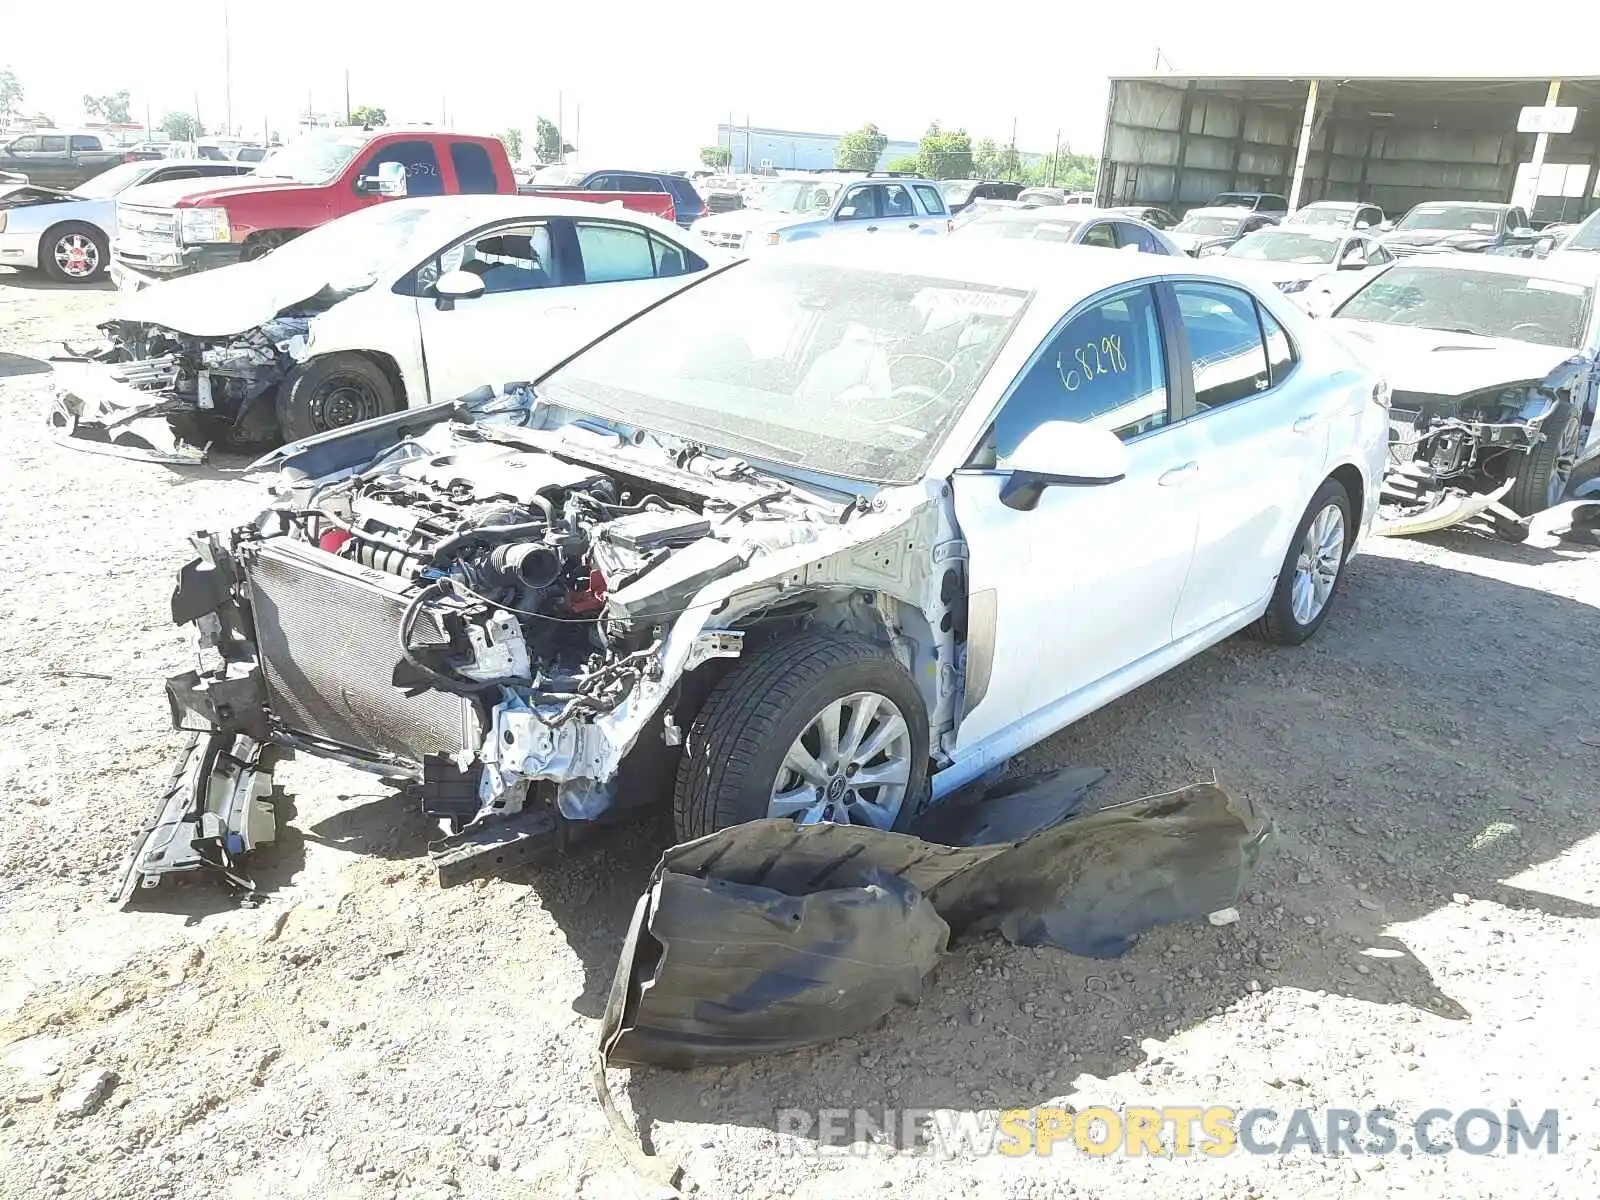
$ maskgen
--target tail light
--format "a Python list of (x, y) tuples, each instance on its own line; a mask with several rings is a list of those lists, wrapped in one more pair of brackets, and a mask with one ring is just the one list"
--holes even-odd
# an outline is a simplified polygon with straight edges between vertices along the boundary
[(129, 163), (139, 161), (138, 156), (131, 152), (126, 152), (122, 157), (122, 163)]
[(949, 219), (947, 222), (947, 233), (953, 233), (955, 228), (955, 223), (953, 219)]

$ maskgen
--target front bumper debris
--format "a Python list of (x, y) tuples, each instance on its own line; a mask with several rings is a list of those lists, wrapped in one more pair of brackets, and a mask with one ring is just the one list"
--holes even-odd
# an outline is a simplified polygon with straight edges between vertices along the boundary
[[(1408, 536), (1438, 531), (1458, 525), (1486, 513), (1500, 521), (1519, 525), (1524, 519), (1500, 502), (1515, 484), (1512, 478), (1488, 493), (1470, 493), (1458, 488), (1442, 488), (1432, 491), (1397, 493), (1402, 503), (1381, 505), (1372, 533), (1379, 536)], [(1395, 497), (1394, 480), (1385, 482), (1385, 497)]]
[(914, 824), (940, 840), (857, 825), (798, 825), (784, 819), (755, 820), (667, 850), (636, 908), (602, 1020), (600, 1050), (607, 1065), (691, 1067), (814, 1045), (865, 1028), (903, 1001), (913, 1001), (951, 936), (997, 929), (1011, 942), (1103, 958), (1123, 954), (1141, 933), (1160, 924), (1199, 918), (1234, 905), (1271, 823), (1211, 782), (1079, 815), (1086, 791), (1104, 772), (1060, 771), (1001, 785), (970, 806), (932, 808)]
[(59, 445), (88, 452), (171, 465), (201, 465), (207, 462), (209, 447), (189, 445), (176, 435), (168, 418), (193, 414), (190, 403), (137, 385), (160, 382), (164, 360), (145, 360), (133, 363), (57, 362), (55, 366), (58, 387), (46, 419), (53, 437)]
[(259, 846), (275, 842), (277, 813), (271, 796), (274, 765), (286, 755), (282, 749), (242, 735), (218, 733), (191, 735), (151, 821), (140, 833), (122, 871), (113, 901), (125, 907), (140, 891), (157, 887), (165, 876), (207, 870), (248, 895), (256, 893), (255, 883), (238, 869), (239, 859)]

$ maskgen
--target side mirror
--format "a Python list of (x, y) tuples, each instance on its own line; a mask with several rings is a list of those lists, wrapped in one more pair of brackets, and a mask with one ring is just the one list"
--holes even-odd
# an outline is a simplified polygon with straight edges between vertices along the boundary
[(1044, 490), (1053, 486), (1081, 487), (1113, 484), (1126, 477), (1128, 466), (1127, 447), (1117, 436), (1106, 429), (1064, 421), (1046, 421), (1030, 432), (1017, 447), (1008, 464), (1010, 475), (998, 494), (1001, 502), (1013, 510), (1030, 511), (1036, 507)]
[(481, 295), (486, 287), (484, 279), (475, 273), (459, 269), (442, 274), (433, 287), (437, 309), (447, 311), (453, 308), (456, 301), (475, 297)]
[(1537, 231), (1528, 226), (1521, 226), (1512, 230), (1511, 236), (1520, 239), (1531, 239), (1537, 237)]
[(407, 176), (405, 164), (397, 162), (386, 162), (379, 164), (376, 176), (364, 176), (357, 179), (357, 193), (392, 198), (404, 197), (407, 193)]

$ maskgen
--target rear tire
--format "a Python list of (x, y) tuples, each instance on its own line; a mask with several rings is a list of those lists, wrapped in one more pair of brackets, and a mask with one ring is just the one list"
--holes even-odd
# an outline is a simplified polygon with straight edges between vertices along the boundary
[[(1263, 641), (1284, 646), (1300, 645), (1316, 632), (1332, 607), (1354, 535), (1351, 500), (1343, 485), (1332, 478), (1325, 480), (1312, 499), (1290, 543), (1266, 612), (1251, 628)], [(1332, 534), (1336, 525), (1338, 540), (1334, 546)]]
[(56, 282), (77, 285), (93, 283), (103, 278), (109, 264), (109, 247), (106, 235), (96, 227), (82, 222), (67, 222), (49, 229), (40, 240), (39, 267), (46, 276)]
[(1581, 415), (1569, 400), (1561, 400), (1540, 426), (1545, 438), (1526, 453), (1513, 486), (1504, 499), (1505, 505), (1524, 518), (1557, 504), (1566, 488), (1579, 447)]
[[(690, 727), (678, 768), (674, 801), (674, 828), (679, 840), (698, 838), (724, 828), (769, 816), (789, 751), (827, 707), (854, 697), (869, 696), (897, 710), (905, 725), (905, 784), (892, 825), (899, 826), (914, 815), (928, 778), (928, 720), (924, 702), (912, 679), (886, 649), (861, 637), (830, 632), (801, 634), (763, 647), (733, 668), (713, 689)], [(842, 780), (858, 774), (853, 764), (836, 776)]]
[(339, 353), (316, 358), (296, 368), (280, 387), (276, 405), (279, 426), (285, 441), (293, 441), (399, 411), (403, 406), (387, 374), (371, 359), (356, 353)]

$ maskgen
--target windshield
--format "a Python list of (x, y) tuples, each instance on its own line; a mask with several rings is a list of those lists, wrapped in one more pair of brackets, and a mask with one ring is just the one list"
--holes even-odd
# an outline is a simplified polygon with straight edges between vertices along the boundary
[(1504, 338), (1575, 349), (1582, 339), (1593, 289), (1575, 282), (1488, 271), (1443, 268), (1402, 264), (1389, 269), (1339, 307), (1333, 314), (1340, 318)]
[(1350, 223), (1353, 216), (1352, 210), (1332, 208), (1321, 208), (1313, 206), (1296, 211), (1288, 217), (1286, 223), (1298, 225), (1317, 226), (1344, 227)]
[(387, 266), (408, 267), (442, 246), (459, 227), (459, 220), (427, 208), (399, 202), (374, 206), (326, 223), (291, 240), (257, 263), (262, 270), (288, 272), (298, 277), (317, 276), (331, 290), (346, 294), (370, 287)]
[(874, 482), (911, 483), (922, 476), (940, 439), (971, 399), (1029, 300), (1030, 293), (951, 281), (792, 261), (738, 264), (703, 281), (604, 338), (538, 384), (540, 398), (605, 419), (688, 437), (719, 449), (835, 476)]
[(158, 167), (164, 165), (159, 161), (147, 161), (121, 164), (101, 173), (72, 189), (72, 194), (87, 199), (106, 199), (137, 183)]
[(362, 132), (342, 133), (329, 132), (308, 135), (270, 153), (260, 164), (255, 173), (257, 177), (286, 178), (310, 185), (322, 185), (334, 180), (370, 140)]
[(783, 213), (826, 213), (831, 207), (841, 185), (835, 182), (815, 182), (807, 180), (782, 180), (769, 183), (747, 206), (764, 211)]
[(1566, 250), (1582, 250), (1591, 251), (1600, 250), (1600, 212), (1592, 215), (1570, 234), (1565, 242), (1559, 248)]
[(1224, 193), (1216, 196), (1209, 202), (1208, 207), (1240, 207), (1253, 208), (1258, 198), (1253, 194), (1235, 193)]
[(1492, 233), (1497, 229), (1502, 213), (1498, 208), (1451, 205), (1424, 205), (1414, 207), (1395, 227), (1400, 230), (1453, 230)]
[(1246, 236), (1227, 250), (1227, 256), (1241, 259), (1311, 265), (1332, 264), (1339, 243), (1338, 239), (1281, 231), (1259, 231)]
[(982, 216), (960, 228), (959, 232), (965, 235), (1063, 242), (1070, 242), (1081, 221), (1052, 215), (1047, 220), (1031, 214), (1025, 215), (1007, 210)]
[(1207, 216), (1186, 216), (1175, 228), (1173, 232), (1220, 236), (1232, 236), (1238, 229), (1240, 224), (1238, 220)]

